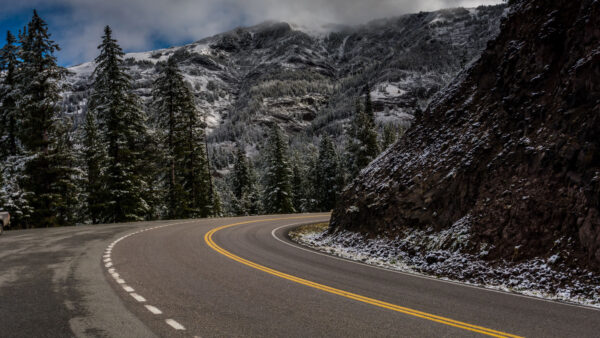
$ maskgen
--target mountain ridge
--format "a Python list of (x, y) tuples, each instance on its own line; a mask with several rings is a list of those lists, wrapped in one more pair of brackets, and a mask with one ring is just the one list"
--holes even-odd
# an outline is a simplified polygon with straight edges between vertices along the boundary
[[(253, 147), (260, 144), (265, 134), (265, 128), (274, 123), (281, 125), (299, 146), (311, 141), (314, 135), (325, 133), (343, 138), (344, 127), (354, 110), (351, 98), (359, 96), (366, 82), (371, 84), (379, 125), (393, 123), (408, 126), (412, 121), (414, 112), (423, 108), (434, 94), (453, 78), (456, 73), (472, 59), (477, 57), (489, 39), (495, 35), (505, 7), (498, 5), (466, 10), (462, 8), (412, 14), (378, 20), (355, 27), (340, 26), (333, 32), (315, 37), (296, 29), (289, 23), (271, 22), (245, 28), (239, 28), (199, 40), (191, 44), (152, 51), (126, 54), (125, 59), (134, 80), (134, 90), (145, 103), (149, 102), (152, 82), (161, 63), (172, 56), (177, 59), (187, 81), (194, 90), (197, 104), (209, 127), (209, 144), (227, 148), (235, 140)], [(69, 68), (73, 73), (67, 80), (73, 89), (65, 94), (64, 110), (75, 117), (76, 125), (80, 124), (87, 108), (93, 61)]]

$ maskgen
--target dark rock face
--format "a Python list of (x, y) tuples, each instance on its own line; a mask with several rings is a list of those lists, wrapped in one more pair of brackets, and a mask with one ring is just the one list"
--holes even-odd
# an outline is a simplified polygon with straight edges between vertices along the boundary
[(600, 270), (600, 0), (534, 0), (517, 1), (502, 24), (500, 35), (490, 43), (478, 62), (458, 78), (456, 84), (438, 96), (403, 139), (380, 156), (344, 191), (340, 205), (334, 211), (330, 231), (342, 228), (374, 234), (396, 235), (404, 227), (431, 227), (437, 231), (449, 227), (457, 221), (468, 219), (473, 236), (468, 251), (489, 249), (488, 260), (504, 259), (517, 261), (534, 257), (544, 257), (560, 252), (572, 265)]

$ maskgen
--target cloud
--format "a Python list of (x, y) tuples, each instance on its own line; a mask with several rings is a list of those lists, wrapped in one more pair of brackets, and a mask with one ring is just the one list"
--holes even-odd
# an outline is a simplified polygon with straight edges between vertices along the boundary
[[(73, 64), (93, 59), (97, 53), (96, 48), (105, 25), (110, 25), (121, 45), (127, 51), (139, 51), (152, 49), (160, 45), (176, 45), (193, 41), (241, 26), (252, 25), (267, 20), (285, 21), (308, 26), (318, 23), (360, 24), (376, 18), (393, 16), (407, 13), (462, 6), (471, 7), (483, 4), (497, 4), (502, 0), (300, 0), (118, 0), (22, 0), (0, 15), (0, 20), (5, 16), (17, 11), (37, 7), (48, 22), (54, 37), (63, 49), (58, 55), (64, 63)], [(43, 9), (47, 9), (49, 14), (45, 15)]]

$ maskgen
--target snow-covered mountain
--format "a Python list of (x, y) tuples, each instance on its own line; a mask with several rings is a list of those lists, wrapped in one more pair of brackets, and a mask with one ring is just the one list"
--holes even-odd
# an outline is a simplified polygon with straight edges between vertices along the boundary
[[(328, 26), (317, 29), (302, 27), (281, 22), (268, 22), (248, 28), (240, 28), (183, 46), (126, 55), (125, 59), (134, 80), (135, 90), (146, 103), (150, 100), (152, 82), (163, 63), (168, 57), (175, 57), (187, 80), (194, 89), (199, 109), (206, 117), (212, 143), (225, 144), (236, 139), (250, 145), (262, 142), (265, 127), (275, 122), (279, 124), (299, 143), (325, 131), (335, 136), (342, 134), (344, 124), (353, 112), (355, 97), (363, 91), (366, 84), (370, 84), (377, 120), (382, 123), (410, 124), (415, 111), (425, 107), (433, 95), (446, 85), (458, 72), (478, 56), (489, 40), (496, 35), (505, 5), (471, 9), (451, 9), (378, 20), (361, 26)], [(65, 110), (81, 119), (85, 113), (94, 64), (90, 62), (70, 68), (72, 72), (68, 79), (72, 90), (65, 95)]]

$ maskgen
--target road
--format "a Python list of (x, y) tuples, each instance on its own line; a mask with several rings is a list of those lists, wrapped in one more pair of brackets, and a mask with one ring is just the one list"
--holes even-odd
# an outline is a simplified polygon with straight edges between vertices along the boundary
[(328, 256), (296, 245), (286, 238), (287, 230), (295, 225), (328, 220), (328, 214), (310, 214), (154, 222), (6, 232), (0, 239), (0, 317), (3, 323), (0, 337), (68, 337), (72, 336), (125, 337), (229, 337), (233, 336), (288, 337), (364, 337), (368, 336), (423, 337), (519, 336), (536, 337), (596, 337), (600, 331), (600, 311), (592, 309), (477, 288), (373, 267)]

